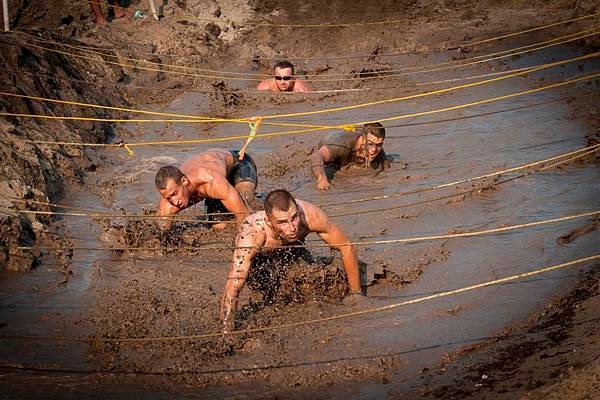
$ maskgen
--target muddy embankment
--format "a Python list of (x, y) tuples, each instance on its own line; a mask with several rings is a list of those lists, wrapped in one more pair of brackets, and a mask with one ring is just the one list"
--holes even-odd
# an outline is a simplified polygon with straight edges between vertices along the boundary
[[(14, 31), (0, 35), (0, 61), (3, 77), (0, 83), (0, 91), (25, 96), (49, 98), (59, 101), (89, 103), (117, 107), (129, 107), (136, 108), (136, 104), (168, 101), (189, 86), (191, 80), (175, 75), (165, 75), (159, 70), (128, 68), (116, 63), (127, 64), (127, 57), (142, 53), (150, 63), (178, 62), (171, 57), (167, 61), (151, 54), (159, 49), (158, 34), (143, 41), (134, 40), (120, 52), (112, 50), (104, 38), (112, 35), (108, 30), (98, 32), (86, 2), (47, 2), (34, 0), (11, 2), (11, 20)], [(94, 170), (105, 161), (94, 147), (58, 146), (42, 142), (105, 143), (119, 140), (120, 134), (113, 123), (100, 121), (30, 118), (2, 116), (0, 120), (0, 153), (3, 161), (0, 176), (0, 270), (29, 270), (36, 265), (36, 252), (14, 249), (19, 246), (31, 246), (39, 239), (55, 243), (66, 241), (47, 231), (47, 225), (54, 218), (41, 214), (22, 214), (15, 210), (46, 211), (50, 209), (41, 203), (54, 203), (63, 197), (69, 185), (81, 185), (87, 172)], [(81, 108), (66, 103), (37, 101), (33, 98), (0, 96), (0, 111), (5, 113), (40, 115), (52, 117), (75, 117), (128, 119), (132, 114), (97, 108)], [(196, 26), (195, 30), (198, 41), (178, 41), (186, 44), (186, 53), (202, 54), (223, 45), (223, 41), (214, 37), (215, 31)], [(99, 44), (93, 47), (103, 53), (74, 52), (80, 57), (62, 53), (71, 50), (63, 45), (49, 44), (48, 40), (70, 45)], [(171, 29), (167, 37), (186, 34), (185, 30)], [(130, 36), (126, 30), (117, 33), (116, 39), (126, 39)], [(201, 58), (188, 58), (185, 64), (192, 65)], [(60, 254), (61, 259), (68, 258), (69, 254)], [(138, 90), (143, 87), (150, 87), (154, 90)], [(142, 29), (145, 34), (150, 29)]]
[[(277, 38), (288, 31), (237, 26), (232, 22), (222, 24), (206, 23), (208, 19), (220, 18), (226, 21), (242, 21), (250, 19), (267, 19), (290, 20), (314, 17), (310, 2), (294, 2), (279, 6), (269, 1), (228, 1), (222, 2), (170, 1), (160, 9), (165, 18), (159, 28), (151, 20), (113, 21), (108, 29), (96, 29), (88, 6), (79, 2), (60, 1), (53, 4), (39, 0), (11, 2), (11, 19), (13, 28), (40, 37), (73, 45), (85, 45), (100, 49), (105, 55), (86, 53), (84, 57), (73, 57), (61, 53), (65, 48), (34, 40), (15, 32), (1, 35), (1, 61), (4, 73), (0, 88), (4, 92), (62, 100), (116, 106), (163, 102), (189, 87), (213, 91), (212, 96), (222, 107), (220, 114), (224, 116), (243, 101), (231, 91), (230, 82), (213, 82), (163, 73), (153, 63), (176, 63), (184, 60), (187, 66), (223, 67), (216, 55), (247, 57), (254, 72), (268, 73), (272, 59), (292, 54), (333, 55), (371, 52), (375, 55), (387, 52), (427, 48), (423, 35), (427, 32), (410, 22), (415, 19), (428, 26), (439, 24), (441, 33), (445, 31), (441, 16), (449, 12), (456, 17), (456, 23), (485, 30), (486, 23), (497, 14), (505, 12), (500, 1), (489, 9), (479, 6), (467, 7), (469, 2), (454, 1), (432, 2), (408, 1), (399, 8), (390, 2), (373, 5), (333, 1), (323, 11), (333, 15), (364, 12), (371, 16), (393, 8), (395, 16), (407, 18), (406, 31), (412, 30), (411, 35), (394, 35), (381, 42), (384, 31), (370, 29), (362, 33), (352, 29), (335, 28), (336, 42), (323, 43), (323, 30), (309, 30), (286, 39), (285, 47)], [(17, 214), (8, 208), (45, 211), (44, 206), (30, 201), (54, 202), (62, 197), (68, 184), (80, 184), (86, 172), (94, 170), (103, 161), (94, 149), (18, 142), (13, 140), (24, 140), (105, 143), (119, 137), (112, 123), (105, 122), (0, 117), (0, 126), (3, 167), (0, 173), (0, 203), (3, 209), (0, 219), (0, 269), (27, 270), (35, 265), (35, 255), (29, 251), (7, 250), (13, 246), (31, 246), (38, 237), (42, 237), (49, 217), (30, 214)], [(62, 116), (82, 116), (100, 118), (129, 118), (125, 113), (89, 108), (83, 110), (66, 104), (45, 103), (25, 98), (1, 97), (0, 105), (2, 112)], [(300, 68), (299, 72), (324, 73), (332, 69), (353, 74), (367, 67), (345, 60), (329, 64), (317, 60)], [(128, 63), (127, 57), (143, 54), (147, 65), (159, 70), (128, 68), (113, 63)], [(575, 1), (573, 16), (589, 14), (598, 8), (593, 1)], [(509, 6), (529, 10), (535, 8), (535, 2), (521, 2)], [(374, 59), (365, 61), (368, 68), (386, 68)], [(469, 38), (450, 35), (445, 40), (461, 41)], [(131, 1), (131, 10), (144, 6), (138, 1)], [(114, 42), (122, 46), (120, 51), (108, 50)], [(597, 45), (598, 39), (586, 39), (585, 45)], [(557, 9), (564, 11), (568, 4), (556, 3)], [(54, 51), (43, 50), (44, 46), (60, 50)], [(327, 22), (337, 22), (329, 16)]]
[(545, 311), (532, 317), (524, 326), (507, 328), (503, 334), (492, 337), (448, 355), (447, 359), (438, 369), (424, 371), (415, 394), (422, 398), (435, 399), (460, 398), (533, 399), (596, 399), (600, 394), (600, 345), (598, 341), (599, 329), (597, 322), (600, 317), (600, 265), (596, 265), (590, 269), (579, 274), (578, 284), (566, 295), (548, 305)]

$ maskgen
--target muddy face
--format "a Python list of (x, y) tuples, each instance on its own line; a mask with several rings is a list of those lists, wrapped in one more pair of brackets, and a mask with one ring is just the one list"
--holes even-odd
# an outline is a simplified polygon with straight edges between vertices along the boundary
[(176, 183), (174, 179), (168, 179), (165, 189), (159, 190), (160, 195), (168, 201), (172, 205), (179, 209), (183, 209), (188, 207), (192, 193), (190, 189), (190, 182), (188, 178), (184, 176), (181, 180), (180, 184)]
[(272, 212), (267, 214), (268, 219), (268, 223), (278, 237), (285, 242), (292, 243), (299, 240), (300, 224), (300, 215), (296, 204), (292, 204), (288, 210), (284, 211), (273, 209)]
[(295, 79), (294, 80), (292, 69), (290, 68), (282, 68), (276, 67), (274, 73), (274, 77), (277, 87), (279, 91), (293, 91)]
[(383, 150), (384, 138), (379, 138), (375, 136), (370, 133), (368, 133), (366, 137), (366, 142), (364, 148), (364, 154), (365, 158), (369, 161), (373, 161), (379, 154)]

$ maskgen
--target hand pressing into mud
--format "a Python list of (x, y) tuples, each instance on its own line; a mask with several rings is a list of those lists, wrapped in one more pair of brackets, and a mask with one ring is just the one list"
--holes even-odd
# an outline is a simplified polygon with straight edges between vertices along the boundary
[(227, 228), (227, 223), (223, 222), (220, 222), (212, 225), (212, 229), (215, 231), (221, 231)]
[(343, 300), (343, 304), (346, 306), (354, 307), (359, 306), (365, 306), (371, 304), (370, 299), (366, 296), (359, 292), (355, 293), (351, 293), (346, 296)]
[(223, 335), (213, 344), (217, 347), (215, 349), (223, 355), (234, 355), (236, 348), (239, 348), (239, 344), (237, 340), (235, 335)]
[(330, 189), (331, 185), (327, 177), (320, 177), (317, 182), (317, 186), (316, 184), (318, 190), (326, 190)]

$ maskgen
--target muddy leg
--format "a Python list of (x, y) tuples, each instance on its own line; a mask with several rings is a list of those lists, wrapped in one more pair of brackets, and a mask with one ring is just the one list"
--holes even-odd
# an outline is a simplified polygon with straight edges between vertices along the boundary
[(108, 22), (104, 16), (102, 12), (101, 6), (100, 3), (101, 0), (89, 0), (89, 3), (95, 17), (96, 23), (99, 26), (103, 26), (107, 24)]
[(245, 182), (240, 182), (235, 185), (235, 187), (244, 202), (251, 212), (255, 211), (259, 209), (256, 199), (256, 186), (253, 182), (247, 181), (243, 181)]
[[(227, 218), (226, 215), (218, 215), (222, 213), (227, 213), (228, 211), (225, 207), (220, 200), (214, 199), (205, 199), (206, 212), (210, 214), (207, 219), (210, 221), (218, 221)], [(227, 227), (227, 222), (216, 222), (211, 224), (212, 229), (217, 230), (221, 230)]]
[(119, 19), (125, 17), (127, 14), (125, 10), (119, 6), (118, 2), (115, 2), (114, 9), (115, 19)]

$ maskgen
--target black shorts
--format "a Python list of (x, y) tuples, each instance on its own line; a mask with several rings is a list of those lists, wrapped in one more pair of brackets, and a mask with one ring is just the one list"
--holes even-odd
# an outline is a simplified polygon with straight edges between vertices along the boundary
[[(241, 182), (251, 182), (257, 185), (258, 181), (256, 165), (251, 157), (245, 152), (243, 159), (239, 160), (239, 150), (231, 150), (230, 152), (234, 159), (234, 166), (227, 177), (228, 182), (233, 186)], [(228, 211), (220, 200), (207, 198), (205, 201), (206, 210), (208, 214), (219, 213), (227, 213)], [(241, 196), (242, 200), (247, 204), (247, 199), (243, 196)], [(208, 220), (216, 220), (215, 216), (210, 216)]]
[(227, 178), (230, 183), (234, 186), (241, 182), (251, 182), (257, 185), (258, 181), (257, 173), (257, 169), (255, 164), (251, 156), (247, 153), (245, 153), (243, 159), (239, 160), (239, 150), (231, 150), (230, 152), (234, 159), (235, 163), (233, 168)]

